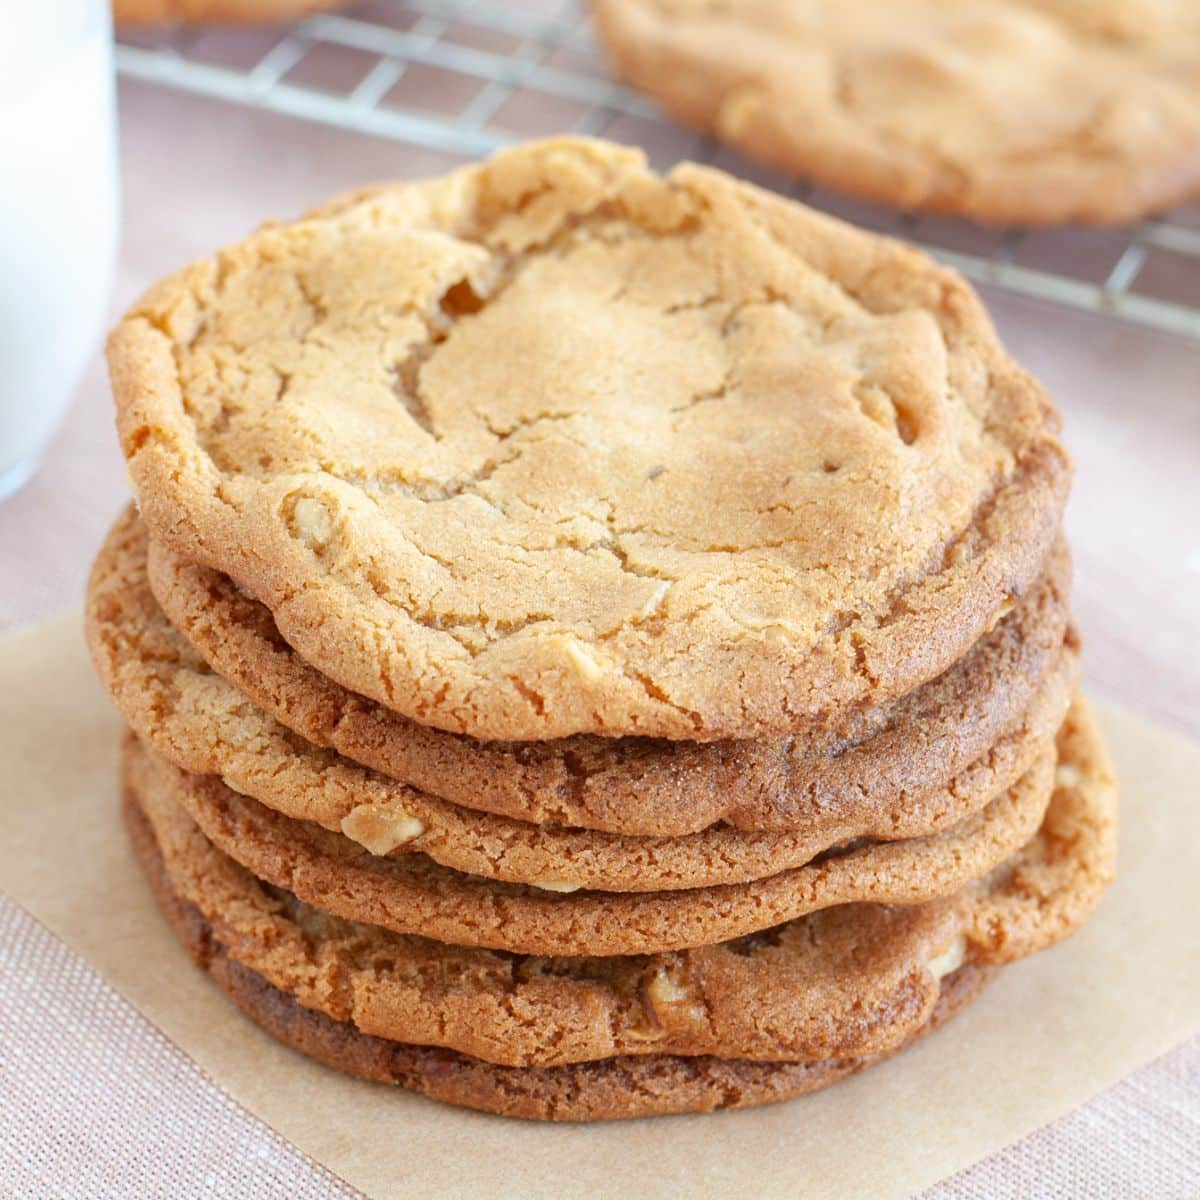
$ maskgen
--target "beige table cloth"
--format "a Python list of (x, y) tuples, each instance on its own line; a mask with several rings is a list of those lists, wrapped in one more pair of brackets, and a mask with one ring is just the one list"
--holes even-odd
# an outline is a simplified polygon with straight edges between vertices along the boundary
[[(357, 1194), (244, 1110), (85, 963), (13, 904), (0, 898), (0, 1196), (130, 1197), (154, 1196), (340, 1197)], [(1079, 472), (1068, 520), (1076, 556), (1077, 614), (1084, 631), (1089, 688), (1173, 730), (1200, 737), (1200, 402), (1200, 346), (1012, 297), (988, 295), (1001, 332), (1017, 357), (1045, 381), (1061, 404)], [(134, 85), (121, 92), (125, 237), (114, 312), (156, 276), (275, 215), (287, 216), (330, 193), (374, 179), (432, 173), (450, 165), (443, 156)], [(938, 1198), (1200, 1196), (1200, 1040), (1194, 1037), (1096, 1099), (925, 1193)], [(78, 606), (91, 554), (127, 494), (103, 372), (97, 361), (38, 477), (0, 510), (0, 630), (26, 626)], [(20, 779), (4, 778), (5, 805), (20, 804)], [(795, 1195), (804, 1195), (803, 1154), (797, 1151)], [(553, 1194), (522, 1189), (517, 1175), (507, 1196)], [(670, 1121), (656, 1126), (665, 1145), (673, 1138)], [(980, 1104), (987, 1104), (987, 1080), (979, 1080)], [(1103, 979), (1087, 979), (1079, 987), (1104, 987)]]

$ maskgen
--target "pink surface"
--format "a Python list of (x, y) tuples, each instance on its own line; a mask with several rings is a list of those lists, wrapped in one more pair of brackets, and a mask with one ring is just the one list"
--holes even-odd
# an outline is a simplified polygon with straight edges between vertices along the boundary
[[(1068, 520), (1077, 566), (1076, 611), (1087, 641), (1086, 664), (1092, 688), (1160, 722), (1200, 736), (1200, 522), (1200, 405), (1196, 398), (1200, 345), (1007, 296), (988, 295), (1009, 349), (1051, 388), (1062, 408), (1079, 471)], [(114, 315), (156, 277), (273, 216), (288, 216), (334, 192), (378, 178), (419, 176), (450, 166), (447, 156), (129, 83), (121, 90), (124, 238)], [(930, 1194), (940, 1200), (956, 1197), (1056, 1194), (1184, 1196), (1194, 1158), (1157, 1179), (1137, 1172), (1150, 1159), (1170, 1166), (1172, 1139), (1190, 1129), (1193, 1150), (1200, 1099), (1200, 1042), (1193, 1042), (1084, 1109)], [(25, 490), (0, 507), (0, 629), (30, 623), (79, 605), (91, 555), (127, 494), (102, 365), (97, 358), (42, 469)], [(0, 1078), (0, 1105), (28, 1120), (42, 1110), (59, 1131), (87, 1124), (87, 1092), (72, 1090), (52, 1108), (29, 1110)], [(292, 1195), (339, 1195), (334, 1186), (310, 1182), (306, 1163), (286, 1158)], [(169, 1047), (145, 1060), (146, 1070), (176, 1079), (189, 1065)], [(32, 931), (16, 927), (10, 914), (0, 940), (5, 952), (27, 954)], [(101, 1020), (95, 1007), (68, 1008), (46, 1019)], [(31, 1176), (7, 1175), (0, 1149), (0, 1192)], [(1200, 305), (1200, 278), (1183, 284)], [(184, 1087), (196, 1105), (204, 1101), (203, 1087)], [(54, 1143), (60, 1156), (75, 1153), (69, 1139)], [(154, 1195), (151, 1176), (143, 1176), (143, 1191)]]

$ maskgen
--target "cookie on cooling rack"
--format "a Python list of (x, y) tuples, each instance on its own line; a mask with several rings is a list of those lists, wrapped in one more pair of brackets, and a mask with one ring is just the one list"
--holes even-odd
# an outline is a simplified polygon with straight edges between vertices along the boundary
[(991, 224), (1122, 223), (1200, 194), (1200, 5), (1170, 0), (974, 0), (949, 5), (935, 1), (751, 0), (736, 4), (694, 0), (592, 0), (599, 33), (621, 74), (685, 122), (730, 142), (754, 157), (831, 187), (905, 209), (952, 213)]

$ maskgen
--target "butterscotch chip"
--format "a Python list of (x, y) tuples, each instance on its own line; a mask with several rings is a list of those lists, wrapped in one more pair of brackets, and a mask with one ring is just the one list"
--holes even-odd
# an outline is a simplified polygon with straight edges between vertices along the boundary
[(566, 894), (580, 890), (581, 885), (570, 880), (546, 876), (539, 876), (528, 881), (531, 885), (543, 890)]
[(657, 177), (637, 152), (597, 142), (563, 140), (522, 147), (432, 181), (367, 190), (292, 224), (272, 226), (156, 285), (111, 334), (109, 357), (121, 436), (150, 533), (187, 559), (224, 572), (270, 609), (284, 639), (320, 672), (416, 722), (480, 739), (529, 741), (583, 733), (699, 740), (783, 736), (904, 695), (954, 664), (1040, 574), (1057, 533), (1069, 472), (1051, 401), (1004, 353), (976, 296), (961, 279), (911, 249), (858, 231), (712, 170), (689, 165)]
[(836, 188), (904, 208), (948, 212), (995, 223), (1125, 222), (1200, 193), (1200, 14), (1194, 4), (1165, 0), (971, 0), (948, 5), (935, 0), (909, 0), (901, 9), (889, 0), (751, 0), (717, 5), (703, 0), (591, 0), (602, 40), (622, 74), (687, 123), (718, 135), (757, 158)]
[(289, 530), (315, 552), (320, 553), (326, 548), (333, 536), (333, 518), (329, 508), (316, 499), (309, 497), (302, 497), (297, 499), (291, 509), (291, 519), (288, 524)]
[(1077, 786), (1080, 780), (1080, 774), (1078, 770), (1073, 764), (1063, 763), (1056, 766), (1055, 779), (1055, 785), (1068, 788)]
[(1041, 949), (1071, 933), (1091, 914), (1114, 867), (1115, 793), (1094, 731), (1081, 711), (1062, 739), (1083, 765), (1079, 787), (1058, 791), (1040, 832), (998, 869), (951, 898), (913, 906), (841, 905), (739, 940), (675, 953), (627, 958), (529, 958), (453, 946), (340, 920), (264, 884), (216, 848), (172, 799), (162, 796), (153, 763), (131, 743), (124, 776), (131, 813), (151, 831), (156, 865), (175, 896), (193, 906), (209, 926), (219, 951), (305, 1005), (374, 1036), (438, 1045), (508, 1066), (551, 1066), (623, 1055), (696, 1054), (783, 1061), (876, 1054), (895, 1048), (930, 1019), (945, 979), (963, 966), (997, 965)]
[(690, 999), (692, 992), (686, 987), (677, 982), (666, 969), (660, 967), (655, 970), (646, 986), (646, 993), (656, 1015), (660, 1016), (666, 1008)]
[(368, 803), (355, 805), (340, 822), (341, 832), (376, 855), (386, 855), (418, 838), (425, 830), (425, 823), (418, 818), (403, 812), (391, 812)]
[[(575, 638), (565, 638), (560, 641), (551, 643), (552, 650), (556, 648), (561, 651), (563, 657), (580, 679), (589, 682), (595, 682), (603, 679), (607, 671), (612, 669), (592, 648)], [(654, 598), (660, 594), (655, 592), (647, 604), (653, 606)]]
[(935, 978), (941, 978), (958, 970), (965, 960), (967, 945), (965, 937), (958, 935), (929, 962), (929, 969)]

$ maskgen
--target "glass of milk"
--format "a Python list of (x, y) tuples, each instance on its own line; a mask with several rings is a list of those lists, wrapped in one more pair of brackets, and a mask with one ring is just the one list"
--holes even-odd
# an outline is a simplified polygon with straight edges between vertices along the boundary
[(109, 302), (117, 234), (117, 178), (109, 0), (0, 0), (0, 500), (17, 489), (33, 474), (89, 360), (97, 353)]

